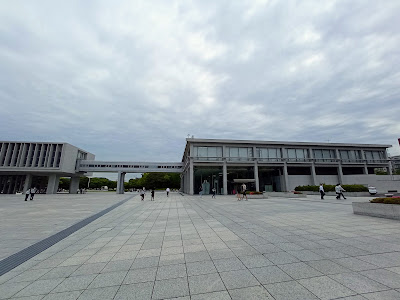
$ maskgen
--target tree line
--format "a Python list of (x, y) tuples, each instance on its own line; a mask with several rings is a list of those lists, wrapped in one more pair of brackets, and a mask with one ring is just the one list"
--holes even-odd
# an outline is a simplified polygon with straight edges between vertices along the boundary
[[(180, 173), (144, 173), (141, 178), (137, 178), (131, 179), (127, 182), (124, 182), (124, 189), (139, 189), (144, 187), (147, 189), (164, 189), (168, 187), (172, 189), (180, 189)], [(95, 177), (91, 178), (84, 176), (80, 177), (79, 188), (90, 189), (101, 189), (101, 187), (106, 186), (110, 189), (116, 189), (117, 185), (117, 181), (110, 180), (106, 178), (100, 177)], [(69, 190), (70, 178), (61, 177), (59, 184), (59, 188)]]

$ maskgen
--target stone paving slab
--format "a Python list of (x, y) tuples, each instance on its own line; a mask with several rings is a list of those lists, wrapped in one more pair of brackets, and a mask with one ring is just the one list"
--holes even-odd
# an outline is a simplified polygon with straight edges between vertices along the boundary
[(81, 220), (109, 207), (114, 204), (127, 198), (130, 194), (120, 195), (109, 193), (96, 193), (78, 194), (80, 195), (60, 194), (51, 195), (43, 194), (36, 194), (33, 201), (24, 202), (24, 195), (14, 195), (0, 194), (0, 243), (2, 246), (0, 249), (0, 260), (13, 254), (76, 223)]
[[(179, 299), (183, 300), (216, 299), (273, 299), (277, 300), (306, 299), (400, 299), (400, 221), (353, 215), (350, 202), (323, 201), (311, 196), (306, 199), (257, 199), (239, 202), (232, 196), (203, 197), (172, 194), (169, 198), (157, 193), (155, 202), (141, 201), (135, 197), (84, 227), (41, 253), (0, 277), (0, 299)], [(18, 227), (18, 222), (7, 228), (15, 232), (15, 247), (23, 247), (24, 243), (18, 244), (20, 237), (30, 232), (29, 223), (30, 218), (26, 218), (24, 227)], [(98, 195), (99, 199), (104, 196), (96, 208), (92, 208), (93, 213), (127, 197), (108, 194)], [(56, 214), (67, 198), (62, 198), (62, 205), (53, 200), (45, 205)], [(82, 202), (81, 207), (89, 207), (94, 199), (71, 195)], [(91, 215), (88, 211), (75, 214), (68, 222), (78, 222), (79, 218)], [(40, 210), (39, 196), (38, 201), (30, 203), (30, 210)], [(41, 224), (42, 228), (52, 231), (53, 219), (49, 218), (49, 224)], [(38, 220), (34, 216), (31, 221), (34, 228)], [(71, 224), (63, 223), (65, 227)], [(60, 225), (59, 230), (65, 229)]]

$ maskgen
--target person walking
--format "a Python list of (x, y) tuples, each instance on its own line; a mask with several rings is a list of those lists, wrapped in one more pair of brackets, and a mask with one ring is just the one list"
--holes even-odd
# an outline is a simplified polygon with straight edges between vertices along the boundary
[(203, 194), (202, 184), (199, 188), (199, 193), (201, 199)]
[(151, 201), (154, 201), (154, 196), (155, 192), (154, 187), (151, 191)]
[(35, 187), (31, 187), (30, 192), (30, 200), (33, 200), (34, 197), (36, 192), (37, 192), (36, 188)]
[(141, 201), (144, 201), (145, 192), (145, 188), (143, 188), (140, 192), (141, 197)]
[(25, 200), (26, 202), (30, 194), (30, 189), (27, 189), (25, 193)]
[(241, 195), (239, 190), (236, 191), (237, 197), (237, 201), (241, 201)]
[(167, 197), (169, 197), (170, 189), (171, 188), (168, 188), (166, 189)]
[(324, 196), (325, 194), (323, 184), (321, 183), (319, 187), (319, 191), (321, 196), (321, 200), (324, 200)]
[(242, 191), (242, 197), (243, 201), (245, 196), (246, 200), (247, 202), (248, 200), (246, 192), (247, 187), (246, 186), (244, 182), (241, 187)]
[(335, 191), (337, 195), (336, 198), (337, 199), (339, 200), (341, 197), (342, 195), (344, 200), (345, 199), (346, 199), (344, 195), (343, 196), (343, 192), (346, 190), (342, 188), (339, 182), (335, 187)]
[(212, 190), (212, 198), (216, 198), (216, 190), (214, 187)]

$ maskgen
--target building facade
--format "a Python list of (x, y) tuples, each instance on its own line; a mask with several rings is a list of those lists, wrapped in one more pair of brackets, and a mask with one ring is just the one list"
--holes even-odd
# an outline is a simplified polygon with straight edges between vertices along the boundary
[[(400, 189), (400, 175), (397, 180), (391, 173), (392, 161), (388, 158), (387, 151), (390, 145), (370, 144), (322, 143), (232, 140), (203, 139), (187, 138), (182, 161), (165, 163), (143, 162), (96, 161), (94, 154), (66, 143), (59, 143), (0, 141), (0, 193), (12, 194), (25, 191), (33, 185), (49, 194), (57, 193), (60, 177), (71, 177), (70, 193), (76, 193), (79, 187), (79, 178), (84, 175), (89, 176), (94, 172), (109, 172), (118, 173), (117, 193), (124, 193), (124, 179), (126, 173), (163, 172), (181, 173), (181, 191), (190, 194), (197, 194), (201, 186), (206, 195), (215, 188), (218, 194), (234, 194), (244, 182), (247, 186), (247, 189), (260, 192), (289, 191), (300, 185), (337, 184), (361, 184), (377, 186), (378, 191)], [(387, 169), (390, 175), (382, 175), (378, 177), (374, 173), (374, 168)]]
[(244, 182), (249, 190), (264, 192), (281, 191), (291, 191), (297, 186), (302, 185), (337, 184), (335, 183), (348, 184), (363, 183), (368, 184), (377, 178), (374, 172), (374, 168), (386, 168), (391, 171), (390, 162), (386, 150), (392, 145), (364, 144), (285, 142), (271, 142), (257, 141), (200, 139), (188, 138), (182, 161), (184, 166), (182, 174), (183, 180), (183, 192), (190, 194), (197, 194), (201, 185), (205, 194), (215, 188), (219, 194), (234, 194)]
[(398, 156), (394, 156), (390, 157), (392, 165), (392, 170), (396, 172), (399, 172), (400, 170), (400, 155), (396, 155)]
[(34, 177), (45, 177), (47, 183), (43, 187), (48, 194), (56, 193), (58, 189), (58, 185), (60, 177), (71, 177), (71, 184), (70, 191), (75, 193), (79, 186), (79, 177), (85, 174), (76, 170), (77, 162), (84, 159), (94, 160), (95, 155), (67, 143), (58, 143), (6, 141), (0, 141), (0, 193), (13, 194), (19, 191), (25, 191), (32, 186)]

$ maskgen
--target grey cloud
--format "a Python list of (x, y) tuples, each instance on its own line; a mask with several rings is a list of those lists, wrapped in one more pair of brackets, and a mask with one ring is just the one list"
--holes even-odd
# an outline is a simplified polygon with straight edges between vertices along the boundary
[[(318, 1), (217, 1), (193, 1), (189, 2), (139, 1), (78, 1), (63, 2), (43, 1), (36, 3), (13, 1), (0, 7), (0, 103), (0, 122), (2, 139), (29, 139), (66, 141), (96, 153), (98, 159), (180, 161), (186, 134), (207, 138), (230, 138), (278, 140), (347, 142), (396, 144), (400, 129), (397, 124), (399, 107), (399, 20), (400, 4), (396, 1), (375, 2), (355, 1), (336, 1), (329, 4)], [(400, 153), (397, 146), (391, 152)]]

